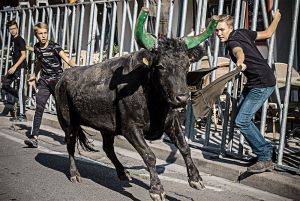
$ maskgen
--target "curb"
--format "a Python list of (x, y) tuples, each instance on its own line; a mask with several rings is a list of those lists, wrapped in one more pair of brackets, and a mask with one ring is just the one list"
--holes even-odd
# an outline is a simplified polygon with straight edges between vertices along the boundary
[[(299, 175), (294, 175), (284, 172), (271, 171), (259, 174), (250, 175), (242, 174), (243, 179), (239, 182), (245, 185), (249, 186), (295, 200), (299, 200), (300, 196), (300, 179)], [(199, 150), (191, 147), (191, 152), (192, 158), (199, 171), (203, 172), (237, 182), (239, 177), (244, 170), (246, 170), (246, 166), (242, 161), (226, 158), (221, 158), (215, 154)], [(158, 159), (164, 160), (168, 163), (173, 163), (185, 166), (184, 160), (181, 155), (173, 144), (167, 142), (161, 143), (161, 141), (149, 142), (148, 144)], [(48, 113), (44, 113), (42, 124), (58, 129), (61, 129), (56, 116)], [(117, 136), (115, 139), (115, 146), (133, 151), (135, 150), (127, 141), (126, 139), (121, 136)], [(99, 132), (93, 129), (84, 127), (91, 135), (90, 138), (97, 140), (102, 141), (101, 135), (99, 135)], [(34, 110), (27, 110), (26, 116), (29, 121), (32, 121), (34, 114)], [(3, 104), (0, 104), (1, 112), (3, 109)]]

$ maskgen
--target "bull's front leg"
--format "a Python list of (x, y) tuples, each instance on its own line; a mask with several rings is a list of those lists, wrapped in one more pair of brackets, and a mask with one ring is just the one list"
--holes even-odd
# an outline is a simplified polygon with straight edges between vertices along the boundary
[(178, 148), (184, 159), (186, 166), (189, 179), (189, 185), (194, 188), (197, 189), (201, 189), (205, 188), (201, 177), (198, 170), (195, 165), (191, 157), (191, 153), (190, 148), (187, 143), (183, 134), (180, 123), (179, 118), (179, 114), (177, 110), (170, 110), (167, 117), (166, 123), (166, 127), (165, 132), (173, 143)]
[(133, 128), (135, 129), (131, 129), (124, 134), (124, 136), (134, 148), (135, 148), (142, 158), (148, 169), (150, 174), (150, 191), (149, 189), (150, 197), (155, 201), (164, 201), (165, 199), (165, 194), (164, 189), (158, 176), (155, 165), (156, 165), (156, 158), (154, 154), (143, 138), (142, 130), (141, 129)]

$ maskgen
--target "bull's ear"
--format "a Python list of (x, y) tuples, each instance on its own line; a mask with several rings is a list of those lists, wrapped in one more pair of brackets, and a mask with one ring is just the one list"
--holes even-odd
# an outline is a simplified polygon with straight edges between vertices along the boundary
[(188, 49), (187, 54), (189, 58), (191, 63), (198, 62), (204, 55), (208, 55), (207, 54), (205, 47), (201, 45), (195, 47), (194, 48)]
[(145, 57), (143, 57), (142, 62), (144, 65), (149, 66), (149, 60)]
[(187, 36), (182, 38), (186, 44), (188, 49), (189, 49), (193, 48), (197, 46), (211, 36), (214, 32), (218, 23), (218, 20), (220, 19), (214, 18), (213, 17), (209, 24), (207, 29), (202, 33), (198, 35), (194, 36)]
[(132, 55), (132, 65), (136, 66), (133, 68), (137, 68), (135, 67), (142, 65), (146, 67), (150, 67), (153, 63), (153, 60), (154, 56), (150, 51), (145, 49), (142, 49), (136, 52)]

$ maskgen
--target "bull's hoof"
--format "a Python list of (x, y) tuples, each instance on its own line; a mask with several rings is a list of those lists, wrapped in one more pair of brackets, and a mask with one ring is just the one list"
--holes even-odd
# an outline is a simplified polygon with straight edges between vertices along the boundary
[(131, 181), (132, 179), (129, 172), (126, 170), (123, 172), (124, 173), (118, 176), (121, 181)]
[(72, 176), (71, 178), (70, 176), (70, 181), (74, 183), (78, 182), (81, 183), (82, 181), (81, 177), (79, 176)]
[(205, 187), (203, 181), (199, 180), (200, 181), (190, 181), (189, 179), (189, 185), (193, 188), (198, 190), (206, 188)]
[(151, 193), (150, 191), (150, 196), (153, 201), (165, 201), (165, 193), (164, 192), (157, 194), (159, 193)]

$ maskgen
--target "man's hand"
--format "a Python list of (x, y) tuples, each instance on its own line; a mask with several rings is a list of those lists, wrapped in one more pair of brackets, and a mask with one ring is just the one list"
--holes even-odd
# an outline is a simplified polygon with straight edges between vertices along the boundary
[(272, 15), (274, 20), (278, 20), (278, 22), (281, 18), (281, 14), (279, 10), (277, 9), (274, 13), (272, 10)]
[(8, 70), (8, 74), (13, 74), (16, 70), (18, 68), (14, 67), (12, 67)]
[(31, 75), (28, 80), (27, 80), (29, 85), (31, 86), (35, 84), (36, 80), (36, 79), (35, 75)]
[(29, 51), (32, 51), (33, 53), (34, 49), (34, 48), (28, 45), (26, 45), (26, 49)]
[(247, 67), (246, 64), (242, 63), (238, 63), (236, 64), (239, 68), (239, 66), (242, 67), (241, 71), (245, 71)]

